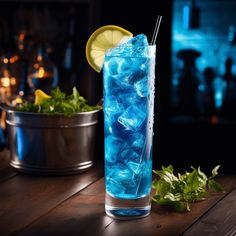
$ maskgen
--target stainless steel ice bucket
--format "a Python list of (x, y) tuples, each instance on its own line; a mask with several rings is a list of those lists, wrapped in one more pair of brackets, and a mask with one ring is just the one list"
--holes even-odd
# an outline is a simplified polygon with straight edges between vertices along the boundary
[(98, 116), (99, 110), (88, 112), (77, 113), (70, 117), (62, 115), (54, 115), (35, 113), (20, 112), (4, 108), (7, 113), (6, 120), (8, 132), (11, 160), (10, 165), (19, 171), (36, 174), (48, 174), (52, 175), (69, 174), (77, 173), (85, 170), (92, 166), (95, 152), (96, 128), (98, 121)]

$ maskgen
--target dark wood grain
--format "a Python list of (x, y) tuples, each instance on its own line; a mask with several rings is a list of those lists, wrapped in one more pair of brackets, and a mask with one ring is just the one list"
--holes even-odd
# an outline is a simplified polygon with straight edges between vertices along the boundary
[(103, 174), (103, 169), (99, 166), (94, 166), (89, 171), (76, 175), (71, 176), (49, 177), (32, 176), (20, 174), (0, 184), (0, 235), (7, 235), (22, 229), (44, 215), (70, 197), (100, 178)]
[(51, 235), (62, 235), (79, 236), (77, 235), (86, 236), (103, 235), (103, 232), (107, 225), (109, 225), (113, 220), (104, 214), (104, 196), (92, 196), (81, 195), (79, 196), (75, 196), (64, 203), (55, 209), (46, 216), (40, 219), (26, 229), (22, 231), (15, 234), (19, 236), (25, 235), (24, 236), (38, 235), (36, 236)]
[(236, 189), (233, 189), (227, 196), (217, 203), (215, 207), (214, 207), (208, 212), (200, 219), (189, 229), (182, 235), (187, 236), (198, 236), (199, 234), (202, 236), (208, 236), (212, 235), (217, 236), (223, 236), (221, 235), (228, 236), (235, 236), (236, 234)]
[[(217, 235), (223, 235), (227, 232), (230, 236), (235, 234), (235, 204), (233, 201), (235, 198), (236, 180), (236, 176), (223, 176), (219, 178), (219, 182), (224, 186), (225, 193), (212, 195), (205, 201), (199, 202), (192, 205), (192, 211), (184, 213), (176, 213), (171, 209), (153, 204), (150, 216), (142, 219), (130, 221), (120, 221), (109, 218), (104, 212), (104, 198), (105, 198), (103, 172), (103, 165), (96, 166), (84, 173), (72, 176), (50, 177), (43, 177), (18, 174), (9, 169), (9, 156), (7, 151), (0, 152), (0, 235), (81, 235), (97, 235), (101, 236), (112, 235), (133, 235), (137, 236), (148, 235), (181, 235), (184, 231), (185, 235), (199, 235), (202, 229), (202, 234), (212, 232)], [(224, 225), (219, 217), (224, 217)], [(216, 234), (215, 229), (218, 229), (220, 233)]]
[(10, 164), (10, 154), (8, 150), (4, 150), (0, 152), (0, 183), (7, 180), (8, 179), (16, 175), (17, 173), (11, 168), (9, 162)]
[(210, 209), (219, 201), (224, 198), (226, 194), (234, 188), (236, 184), (236, 177), (230, 176), (226, 176), (219, 179), (219, 181), (225, 189), (225, 193), (215, 194), (211, 195), (207, 200), (193, 204), (191, 212), (179, 213), (165, 207), (161, 207), (155, 204), (152, 205), (152, 212), (149, 217), (142, 219), (134, 221), (128, 223), (120, 221), (113, 221), (106, 229), (104, 235), (110, 235), (111, 233), (115, 236), (122, 235), (131, 235), (129, 236), (138, 235), (142, 236), (148, 235), (152, 236), (157, 235), (166, 235), (170, 236), (179, 235), (183, 232), (201, 217), (204, 213)]
[(165, 207), (161, 207), (153, 204), (151, 216), (145, 218), (131, 221), (121, 221), (111, 219), (104, 214), (104, 179), (99, 180), (71, 198), (20, 232), (16, 235), (67, 235), (91, 235), (112, 236), (125, 235), (129, 236), (156, 235), (178, 235), (185, 231), (194, 222), (198, 220), (204, 213), (210, 209), (219, 201), (224, 198), (228, 191), (234, 187), (236, 183), (236, 177), (225, 177), (220, 181), (225, 184), (226, 193), (215, 194), (208, 198), (207, 200), (193, 204), (191, 212), (181, 213), (177, 213), (170, 209)]
[(86, 188), (82, 191), (72, 197), (40, 219), (22, 231), (17, 233), (17, 235), (36, 235), (36, 234), (40, 236), (45, 235), (67, 235), (74, 236), (80, 235), (85, 236), (98, 235), (102, 235), (104, 230), (104, 229), (114, 220), (105, 215), (104, 208), (104, 201), (105, 197), (104, 188), (104, 182), (103, 178)]

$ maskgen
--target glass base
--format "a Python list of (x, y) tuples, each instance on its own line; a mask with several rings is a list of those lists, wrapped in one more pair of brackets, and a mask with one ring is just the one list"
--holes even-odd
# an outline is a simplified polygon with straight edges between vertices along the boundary
[(126, 220), (128, 220), (140, 218), (148, 216), (150, 214), (151, 208), (150, 196), (149, 195), (142, 198), (134, 199), (119, 199), (111, 196), (107, 193), (106, 192), (105, 205), (105, 211), (107, 215), (115, 219)]

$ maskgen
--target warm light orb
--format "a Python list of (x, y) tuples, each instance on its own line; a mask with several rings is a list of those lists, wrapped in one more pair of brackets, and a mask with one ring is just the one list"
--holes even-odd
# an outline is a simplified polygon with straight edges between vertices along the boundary
[(4, 64), (7, 64), (9, 62), (8, 58), (4, 58), (3, 61)]
[(38, 70), (38, 76), (36, 77), (40, 78), (43, 78), (45, 73), (45, 69), (42, 67), (41, 66)]
[(14, 77), (13, 76), (10, 80), (10, 84), (13, 86), (17, 85), (16, 84), (16, 78)]
[(6, 87), (6, 88), (10, 86), (11, 82), (10, 84), (10, 78), (8, 77), (3, 77), (0, 79), (2, 87)]

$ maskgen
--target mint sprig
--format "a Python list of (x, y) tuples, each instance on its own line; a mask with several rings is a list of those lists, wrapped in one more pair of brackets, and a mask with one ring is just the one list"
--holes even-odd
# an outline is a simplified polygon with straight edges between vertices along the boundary
[(177, 177), (174, 173), (174, 169), (172, 165), (170, 165), (167, 167), (162, 166), (162, 170), (156, 170), (152, 171), (160, 178), (153, 179), (152, 186), (156, 191), (156, 192), (152, 199), (152, 200), (160, 205), (166, 205), (173, 206), (176, 211), (191, 211), (191, 203), (205, 199), (208, 194), (208, 190), (211, 190), (215, 192), (222, 192), (223, 189), (220, 184), (216, 182), (214, 178), (216, 177), (218, 173), (219, 165), (215, 167), (212, 171), (212, 175), (209, 177), (201, 171), (200, 167), (197, 168), (191, 167), (193, 171), (189, 172), (186, 171), (184, 174), (177, 173)]
[(76, 88), (74, 87), (71, 95), (67, 95), (63, 92), (57, 87), (51, 91), (51, 98), (49, 99), (44, 100), (42, 103), (38, 104), (31, 103), (26, 101), (17, 108), (18, 111), (29, 112), (34, 112), (52, 114), (63, 114), (67, 116), (70, 116), (74, 114), (74, 113), (92, 111), (101, 109), (101, 106), (96, 105), (94, 106), (88, 105), (87, 101), (84, 97), (80, 95)]

